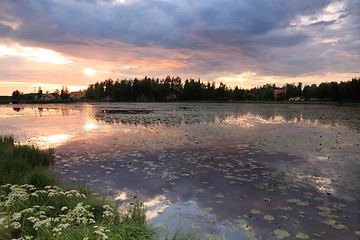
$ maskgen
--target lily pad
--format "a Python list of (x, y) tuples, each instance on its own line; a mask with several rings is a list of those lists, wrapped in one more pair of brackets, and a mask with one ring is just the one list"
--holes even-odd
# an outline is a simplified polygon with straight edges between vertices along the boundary
[(261, 211), (256, 209), (252, 209), (250, 212), (253, 214), (261, 214)]
[(296, 238), (301, 239), (308, 239), (309, 237), (310, 236), (304, 233), (298, 233), (296, 236)]
[(293, 208), (289, 206), (286, 206), (282, 207), (278, 207), (276, 208), (280, 210), (291, 211)]
[(287, 231), (279, 229), (277, 229), (273, 231), (275, 235), (275, 237), (279, 239), (283, 239), (290, 236), (290, 235)]
[(213, 208), (203, 208), (202, 210), (205, 212), (209, 213), (213, 211)]
[(316, 208), (322, 211), (330, 211), (333, 209), (330, 208), (321, 206), (317, 206)]
[(313, 233), (314, 236), (320, 237), (326, 233), (324, 231), (320, 233)]
[(251, 231), (247, 231), (244, 235), (249, 238), (251, 238), (255, 237), (255, 232)]
[(347, 201), (355, 201), (355, 199), (349, 196), (341, 196), (340, 199), (343, 199)]
[(346, 229), (347, 227), (343, 224), (332, 219), (326, 219), (328, 220), (324, 220), (323, 223), (327, 225), (331, 226), (336, 229), (340, 230), (342, 229)]
[(311, 203), (307, 202), (298, 202), (295, 204), (302, 206), (307, 206)]
[(271, 221), (273, 221), (275, 218), (273, 216), (269, 215), (265, 215), (263, 218), (266, 220)]
[(238, 219), (234, 221), (239, 224), (237, 225), (241, 227), (242, 227), (247, 225), (248, 223), (246, 220), (242, 219)]

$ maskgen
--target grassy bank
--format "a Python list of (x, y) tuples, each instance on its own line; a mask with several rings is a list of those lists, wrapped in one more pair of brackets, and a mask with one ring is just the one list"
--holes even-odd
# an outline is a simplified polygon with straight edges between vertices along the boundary
[(0, 137), (0, 236), (1, 240), (14, 239), (128, 239), (156, 239), (155, 231), (146, 223), (145, 209), (141, 203), (135, 202), (126, 213), (119, 213), (116, 207), (109, 203), (105, 199), (98, 197), (84, 188), (72, 189), (60, 185), (58, 181), (47, 168), (54, 160), (52, 150), (41, 151), (31, 146), (16, 145), (11, 137)]

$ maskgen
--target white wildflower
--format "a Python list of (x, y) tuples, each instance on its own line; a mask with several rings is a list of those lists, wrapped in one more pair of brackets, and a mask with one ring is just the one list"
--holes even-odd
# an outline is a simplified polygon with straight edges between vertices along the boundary
[(28, 217), (27, 220), (32, 221), (30, 222), (35, 223), (39, 221), (39, 218), (32, 217)]
[(94, 233), (99, 235), (99, 236), (103, 238), (101, 239), (108, 239), (108, 236), (104, 233), (100, 231), (94, 231)]
[(28, 213), (35, 211), (34, 210), (34, 208), (28, 208), (23, 210), (19, 213), (25, 214)]
[(13, 214), (11, 218), (12, 221), (17, 221), (21, 219), (21, 213), (13, 213)]
[(34, 193), (39, 194), (44, 194), (48, 192), (45, 190), (38, 190)]
[(30, 195), (34, 197), (38, 197), (38, 194), (35, 192), (31, 193)]
[(6, 220), (8, 219), (4, 217), (0, 217), (0, 229), (1, 227), (6, 225)]
[(66, 221), (70, 222), (75, 221), (78, 223), (93, 223), (94, 221), (94, 215), (91, 211), (87, 210), (90, 208), (90, 205), (86, 205), (84, 206), (82, 202), (80, 203), (78, 203), (75, 208), (70, 211), (65, 215), (61, 215), (63, 223), (65, 221)]
[(47, 218), (49, 219), (46, 219), (39, 221), (36, 222), (33, 227), (36, 231), (37, 230), (42, 227), (50, 227), (51, 225), (51, 218)]
[(68, 224), (70, 223), (66, 223), (64, 224), (60, 224), (56, 227), (54, 227), (52, 231), (55, 233), (52, 235), (56, 236), (60, 236), (62, 233), (62, 231), (72, 225)]
[(21, 224), (18, 222), (12, 222), (10, 225), (12, 228), (17, 229), (21, 228)]
[(103, 208), (106, 210), (110, 210), (111, 212), (112, 208), (112, 207), (108, 205), (103, 205)]
[(107, 217), (114, 217), (113, 209), (108, 205), (103, 205), (103, 207), (105, 210), (103, 213), (102, 217), (106, 218)]
[(49, 198), (50, 197), (55, 196), (59, 196), (60, 195), (58, 191), (51, 189), (50, 189), (48, 193)]
[(99, 226), (94, 226), (94, 228), (98, 230), (94, 231), (94, 233), (98, 235), (103, 239), (108, 239), (108, 235), (107, 237), (106, 232), (111, 232), (105, 227)]

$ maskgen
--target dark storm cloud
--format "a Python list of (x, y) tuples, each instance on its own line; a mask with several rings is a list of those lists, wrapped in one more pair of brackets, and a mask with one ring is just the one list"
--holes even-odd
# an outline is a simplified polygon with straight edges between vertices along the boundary
[[(39, 46), (55, 44), (59, 46), (74, 45), (94, 45), (111, 48), (110, 40), (116, 42), (115, 46), (131, 46), (132, 53), (145, 58), (163, 54), (155, 50), (170, 50), (165, 53), (170, 55), (172, 50), (177, 53), (185, 51), (188, 56), (185, 61), (194, 69), (203, 72), (219, 69), (230, 71), (235, 68), (239, 72), (252, 70), (251, 66), (257, 65), (256, 70), (264, 74), (275, 74), (293, 76), (300, 75), (305, 72), (319, 72), (336, 68), (337, 64), (326, 58), (337, 57), (344, 51), (350, 54), (358, 54), (359, 12), (359, 0), (352, 1), (318, 0), (314, 1), (294, 0), (224, 0), (212, 1), (178, 0), (125, 0), (125, 4), (116, 4), (111, 0), (0, 0), (0, 37), (19, 42), (30, 42)], [(337, 19), (322, 19), (303, 26), (297, 21), (303, 16), (317, 17), (330, 3), (345, 2), (347, 7)], [(343, 58), (340, 68), (347, 71), (355, 65), (351, 60)], [(5, 22), (15, 22), (19, 24), (16, 28), (8, 27)], [(323, 39), (337, 39), (335, 43), (321, 43)], [(60, 46), (57, 51), (62, 51)]]
[(12, 28), (6, 25), (0, 23), (0, 36), (9, 34), (11, 32)]
[[(225, 45), (230, 44), (239, 44), (247, 42), (249, 38), (267, 33), (272, 30), (287, 27), (292, 18), (299, 14), (310, 14), (330, 3), (324, 0), (312, 1), (219, 1), (212, 2), (184, 1), (171, 1), (167, 2), (151, 0), (141, 2), (137, 1), (131, 4), (110, 4), (111, 1), (50, 1), (46, 0), (34, 1), (9, 1), (2, 2), (1, 15), (23, 22), (16, 31), (6, 33), (15, 38), (57, 43), (66, 43), (70, 41), (77, 41), (81, 43), (95, 39), (111, 39), (139, 46), (145, 46), (156, 45), (167, 48), (203, 48), (212, 43)], [(284, 35), (285, 41), (294, 39), (297, 35), (289, 38)]]

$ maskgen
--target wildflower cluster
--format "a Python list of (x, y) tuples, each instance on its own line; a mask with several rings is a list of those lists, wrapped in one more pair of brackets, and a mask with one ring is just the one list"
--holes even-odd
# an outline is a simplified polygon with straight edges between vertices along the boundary
[[(83, 238), (87, 238), (92, 233), (98, 237), (95, 238), (108, 239), (106, 233), (110, 231), (106, 227), (98, 225), (103, 221), (100, 219), (95, 219), (91, 206), (81, 202), (87, 197), (76, 190), (72, 190), (66, 191), (58, 186), (48, 186), (43, 189), (37, 189), (31, 185), (0, 185), (0, 232), (8, 231), (15, 232), (18, 239), (31, 239), (40, 233), (46, 238), (51, 237), (55, 239), (61, 239), (63, 234), (67, 230), (81, 225), (90, 228), (84, 234)], [(103, 205), (102, 219), (113, 222), (115, 215), (113, 208), (108, 205)], [(60, 197), (66, 203), (66, 199), (76, 200), (76, 205), (70, 206), (52, 206), (43, 203), (55, 202), (53, 200)], [(46, 201), (41, 200), (46, 199)]]
[(100, 236), (102, 240), (103, 239), (108, 239), (108, 235), (107, 237), (106, 233), (110, 232), (106, 227), (100, 226), (94, 226), (95, 229), (97, 229), (93, 232), (96, 234)]

